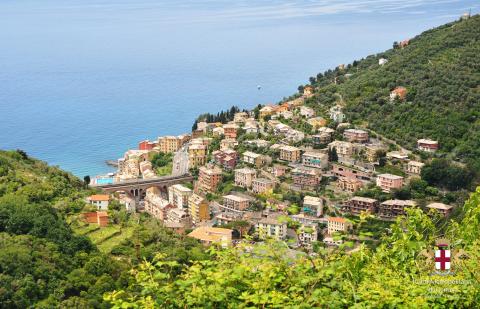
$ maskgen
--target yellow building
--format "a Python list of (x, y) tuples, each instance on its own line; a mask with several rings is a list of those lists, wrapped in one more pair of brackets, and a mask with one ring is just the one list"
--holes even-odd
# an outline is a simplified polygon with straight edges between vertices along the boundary
[(192, 144), (194, 145), (190, 145), (188, 150), (189, 156), (189, 167), (192, 168), (202, 166), (206, 164), (207, 156), (207, 146), (202, 144)]
[(172, 153), (178, 151), (184, 143), (188, 141), (189, 138), (188, 135), (181, 135), (179, 136), (167, 136), (159, 137), (157, 142), (158, 146), (158, 150), (165, 153)]
[(232, 230), (223, 228), (208, 227), (199, 227), (192, 231), (188, 236), (197, 239), (205, 245), (209, 245), (213, 243), (219, 243), (222, 247), (226, 247), (230, 245), (232, 241)]
[(280, 150), (280, 159), (283, 160), (291, 162), (296, 162), (300, 161), (301, 152), (300, 149), (292, 146), (283, 146), (279, 148)]
[(194, 193), (189, 198), (188, 202), (189, 208), (189, 212), (192, 219), (192, 224), (197, 224), (203, 221), (209, 220), (210, 218), (209, 207), (208, 201), (204, 198), (199, 195)]

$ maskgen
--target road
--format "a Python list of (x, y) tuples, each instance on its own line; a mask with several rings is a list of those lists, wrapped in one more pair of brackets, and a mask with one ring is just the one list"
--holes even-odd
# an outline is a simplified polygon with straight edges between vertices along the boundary
[(172, 176), (178, 176), (182, 175), (187, 174), (189, 169), (188, 162), (189, 161), (188, 154), (188, 143), (187, 143), (178, 151), (174, 154), (172, 172)]

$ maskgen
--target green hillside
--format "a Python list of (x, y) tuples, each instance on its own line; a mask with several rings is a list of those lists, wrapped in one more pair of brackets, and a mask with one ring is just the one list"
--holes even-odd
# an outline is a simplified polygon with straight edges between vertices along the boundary
[[(474, 165), (476, 171), (480, 171), (480, 16), (476, 15), (468, 19), (447, 24), (425, 32), (411, 39), (409, 45), (403, 48), (397, 47), (389, 50), (346, 65), (344, 70), (337, 68), (309, 79), (316, 88), (316, 95), (307, 103), (323, 110), (337, 103), (344, 104), (347, 120), (357, 125), (362, 125), (372, 129), (408, 148), (414, 148), (417, 139), (428, 138), (440, 141), (441, 153), (453, 159)], [(399, 86), (407, 88), (408, 93), (404, 101), (389, 102), (390, 91)], [(386, 58), (389, 62), (382, 66), (378, 64), (381, 58)]]

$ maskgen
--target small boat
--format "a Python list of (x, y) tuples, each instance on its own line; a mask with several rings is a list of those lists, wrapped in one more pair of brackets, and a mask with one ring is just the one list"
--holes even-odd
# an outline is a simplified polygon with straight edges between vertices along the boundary
[(261, 85), (257, 85), (257, 89), (260, 90), (262, 89), (262, 86)]

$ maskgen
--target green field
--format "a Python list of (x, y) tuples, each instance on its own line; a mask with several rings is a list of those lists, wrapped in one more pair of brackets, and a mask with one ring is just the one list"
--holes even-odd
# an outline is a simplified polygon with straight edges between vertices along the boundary
[(72, 227), (76, 234), (88, 236), (92, 242), (98, 247), (101, 252), (106, 253), (110, 253), (112, 249), (126, 239), (130, 238), (133, 234), (134, 228), (133, 226), (127, 226), (122, 228), (120, 224), (109, 224), (108, 226), (101, 228), (96, 224), (88, 224), (84, 222), (77, 218), (71, 218), (72, 222)]

